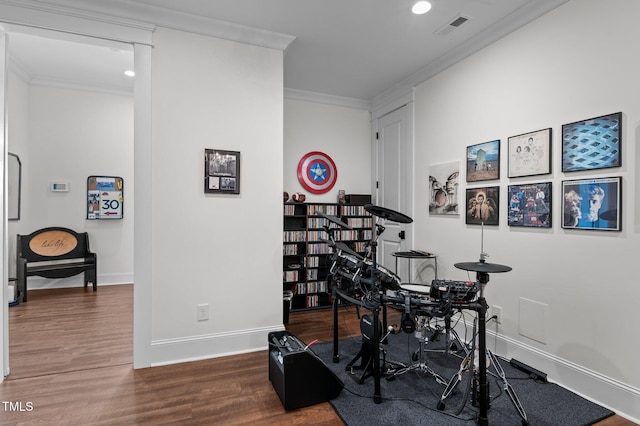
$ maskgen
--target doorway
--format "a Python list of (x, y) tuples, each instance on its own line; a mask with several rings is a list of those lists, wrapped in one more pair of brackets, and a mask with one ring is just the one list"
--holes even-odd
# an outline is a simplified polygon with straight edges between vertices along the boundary
[[(375, 144), (376, 172), (376, 197), (378, 205), (412, 218), (413, 212), (413, 188), (412, 184), (413, 168), (413, 149), (412, 138), (413, 132), (412, 115), (412, 102), (387, 113), (375, 120), (376, 130), (374, 134), (376, 138)], [(378, 241), (378, 262), (394, 271), (395, 259), (392, 253), (409, 250), (412, 246), (412, 227), (410, 223), (400, 223), (378, 219), (385, 228)], [(409, 276), (403, 276), (402, 271), (397, 271), (401, 279), (408, 283)]]
[[(106, 171), (125, 178), (125, 193), (133, 194), (134, 105), (133, 96), (133, 80), (122, 73), (127, 69), (133, 69), (133, 47), (128, 44), (58, 32), (12, 25), (7, 31), (9, 67), (7, 86), (7, 150), (19, 155), (23, 165), (21, 220), (7, 222), (6, 264), (9, 276), (15, 276), (15, 234), (26, 234), (47, 226), (62, 226), (89, 232), (92, 251), (98, 252), (103, 268), (99, 287), (105, 284), (133, 283), (133, 197), (125, 207), (125, 218), (121, 221), (90, 221), (86, 219), (86, 177)], [(47, 290), (42, 290), (42, 297), (50, 297), (66, 290), (53, 290), (49, 288), (70, 288), (82, 293), (81, 276), (61, 280), (41, 280), (29, 278)], [(8, 320), (15, 319), (17, 310), (37, 315), (33, 297), (28, 303), (12, 307)], [(62, 193), (51, 192), (50, 185), (57, 181), (68, 183), (69, 191)], [(77, 315), (70, 304), (66, 310), (63, 306), (55, 311), (62, 315)], [(9, 330), (4, 343), (7, 348), (14, 337)], [(6, 364), (11, 365), (11, 351), (8, 351)], [(98, 290), (94, 297), (106, 292)], [(49, 325), (43, 320), (43, 330)], [(25, 372), (15, 372), (24, 377)], [(109, 77), (117, 72), (117, 77)]]

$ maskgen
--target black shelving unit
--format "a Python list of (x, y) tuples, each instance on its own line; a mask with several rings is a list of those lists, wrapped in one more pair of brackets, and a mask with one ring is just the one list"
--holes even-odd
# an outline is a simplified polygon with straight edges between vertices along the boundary
[(373, 218), (361, 205), (326, 203), (305, 203), (285, 202), (284, 206), (283, 227), (284, 233), (283, 256), (283, 291), (290, 296), (290, 301), (285, 301), (285, 324), (289, 310), (295, 311), (330, 307), (332, 303), (331, 296), (331, 283), (328, 277), (331, 264), (331, 249), (326, 242), (329, 238), (324, 228), (327, 220), (315, 214), (319, 211), (339, 218), (344, 222), (351, 226), (354, 230), (340, 230), (335, 233), (336, 239), (343, 242), (355, 251), (364, 255), (367, 249), (366, 244), (371, 238), (373, 231)]

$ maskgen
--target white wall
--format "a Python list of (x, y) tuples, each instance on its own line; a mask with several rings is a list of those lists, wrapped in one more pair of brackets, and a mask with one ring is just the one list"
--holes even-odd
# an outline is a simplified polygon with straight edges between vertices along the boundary
[[(152, 252), (152, 363), (156, 364), (216, 356), (252, 350), (267, 346), (267, 331), (282, 329), (282, 289), (281, 285), (283, 148), (283, 55), (281, 51), (159, 28), (155, 31), (152, 55), (152, 166), (153, 184), (151, 188), (137, 188), (152, 191), (152, 205), (148, 206), (152, 229), (152, 242), (149, 247)], [(205, 195), (203, 190), (204, 152), (206, 148), (239, 151), (241, 156), (240, 195)], [(197, 304), (209, 304), (209, 321), (197, 322)]]
[[(339, 189), (344, 189), (347, 194), (371, 194), (371, 134), (370, 113), (365, 110), (290, 99), (284, 99), (284, 189), (290, 196), (298, 192), (305, 193), (307, 202), (321, 202), (336, 203)], [(338, 171), (336, 185), (326, 194), (314, 194), (306, 190), (298, 181), (297, 170), (300, 159), (306, 154), (313, 151), (321, 151), (332, 158)]]
[[(431, 249), (439, 254), (439, 276), (451, 279), (468, 279), (467, 273), (453, 267), (454, 263), (478, 260), (480, 249), (481, 227), (465, 225), (464, 217), (429, 216), (428, 209), (428, 165), (458, 160), (464, 164), (466, 146), (501, 138), (501, 180), (486, 183), (501, 186), (500, 226), (484, 228), (484, 248), (490, 255), (487, 261), (514, 267), (509, 273), (491, 275), (485, 294), (488, 304), (502, 307), (502, 324), (492, 326), (489, 341), (499, 354), (515, 358), (548, 373), (549, 378), (636, 419), (640, 418), (640, 369), (636, 368), (640, 343), (635, 336), (636, 311), (640, 293), (635, 265), (640, 254), (638, 203), (637, 143), (640, 120), (640, 98), (637, 91), (640, 59), (636, 53), (640, 30), (635, 21), (640, 14), (640, 2), (629, 0), (600, 1), (584, 0), (570, 2), (417, 87), (416, 110), (415, 242), (428, 241)], [(573, 173), (561, 173), (561, 124), (619, 111), (623, 112), (622, 168)], [(561, 229), (561, 180), (589, 177), (623, 176), (622, 232), (573, 231)], [(508, 228), (506, 203), (504, 196), (510, 183), (553, 181), (553, 229)], [(552, 126), (553, 130), (553, 174), (519, 179), (507, 179), (507, 137)], [(465, 172), (461, 174), (461, 191), (484, 183), (465, 184)], [(534, 308), (535, 314), (528, 317), (521, 304)], [(536, 340), (525, 336), (538, 335)]]
[[(60, 226), (89, 233), (91, 249), (98, 254), (98, 284), (133, 283), (133, 97), (106, 93), (29, 85), (12, 72), (9, 84), (9, 151), (19, 155), (22, 165), (21, 220), (9, 222), (10, 271), (15, 277), (15, 234), (28, 234), (38, 229), (51, 226)], [(121, 176), (124, 180), (124, 216), (122, 220), (86, 220), (87, 178), (91, 175)], [(43, 279), (36, 277), (29, 277), (29, 289), (52, 287), (83, 286), (82, 275), (65, 279)], [(69, 182), (70, 192), (52, 193), (49, 185), (54, 181)]]

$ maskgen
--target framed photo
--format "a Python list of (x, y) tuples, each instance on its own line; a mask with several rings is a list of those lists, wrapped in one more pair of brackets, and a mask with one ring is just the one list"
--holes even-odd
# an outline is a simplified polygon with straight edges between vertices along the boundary
[(562, 227), (569, 229), (580, 229), (610, 231), (621, 231), (621, 189), (622, 177), (617, 177), (562, 181), (563, 196), (562, 218)]
[(205, 149), (204, 176), (204, 189), (205, 193), (219, 193), (240, 194), (240, 152), (209, 149)]
[(91, 220), (118, 219), (123, 219), (123, 178), (114, 176), (89, 176), (87, 179), (87, 208), (86, 219)]
[(552, 183), (550, 182), (518, 185), (509, 185), (508, 190), (508, 226), (514, 226), (525, 227), (548, 228), (552, 228)]
[(499, 179), (500, 175), (500, 140), (495, 140), (490, 142), (469, 146), (467, 148), (467, 154), (466, 158), (467, 164), (467, 182), (472, 182)]
[(466, 224), (491, 225), (499, 225), (499, 185), (494, 187), (472, 188), (466, 190)]
[(608, 168), (621, 167), (621, 128), (622, 112), (611, 114), (562, 125), (562, 172), (568, 172)]
[(518, 177), (551, 174), (551, 165), (552, 129), (548, 128), (519, 135), (508, 138), (508, 177)]
[(429, 166), (429, 213), (433, 215), (459, 215), (459, 203), (458, 182), (460, 166), (460, 161), (433, 165)]

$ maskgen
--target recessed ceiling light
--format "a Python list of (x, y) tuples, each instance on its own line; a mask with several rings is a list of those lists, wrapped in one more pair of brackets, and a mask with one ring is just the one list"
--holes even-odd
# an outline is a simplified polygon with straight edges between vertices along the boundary
[(419, 15), (427, 13), (431, 8), (432, 7), (430, 2), (426, 1), (419, 1), (414, 4), (412, 8), (412, 12), (417, 15)]
[(135, 72), (132, 70), (126, 70), (124, 73), (125, 75), (129, 77), (133, 77), (135, 76)]

